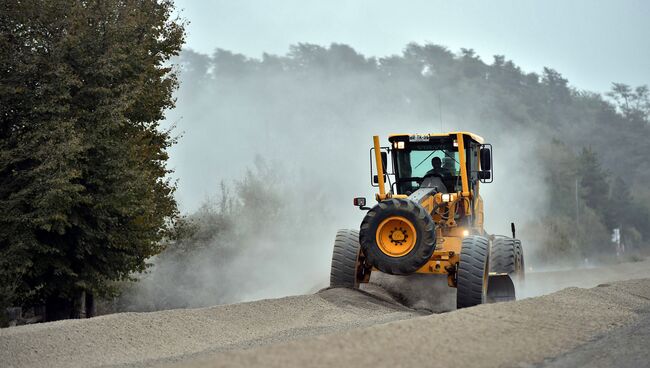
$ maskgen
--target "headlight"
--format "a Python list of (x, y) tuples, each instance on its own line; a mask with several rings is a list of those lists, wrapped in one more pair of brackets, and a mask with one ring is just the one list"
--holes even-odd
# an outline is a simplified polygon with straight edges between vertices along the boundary
[(467, 237), (469, 234), (469, 230), (463, 230), (462, 235), (464, 236), (462, 237)]
[(442, 194), (442, 201), (445, 202), (450, 202), (452, 198), (451, 194)]

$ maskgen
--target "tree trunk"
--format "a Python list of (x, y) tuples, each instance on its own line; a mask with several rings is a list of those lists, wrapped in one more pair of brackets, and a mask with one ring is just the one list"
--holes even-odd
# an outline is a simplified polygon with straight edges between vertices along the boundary
[(71, 300), (57, 296), (50, 296), (46, 299), (45, 318), (46, 321), (54, 321), (64, 319), (69, 319), (72, 313), (73, 306), (73, 302)]
[(77, 292), (76, 296), (72, 302), (73, 303), (73, 307), (70, 318), (77, 319), (86, 318), (86, 294), (83, 290)]
[(85, 297), (86, 297), (85, 302), (85, 310), (86, 318), (90, 318), (95, 316), (96, 314), (96, 307), (94, 298), (94, 294), (90, 291), (87, 291)]

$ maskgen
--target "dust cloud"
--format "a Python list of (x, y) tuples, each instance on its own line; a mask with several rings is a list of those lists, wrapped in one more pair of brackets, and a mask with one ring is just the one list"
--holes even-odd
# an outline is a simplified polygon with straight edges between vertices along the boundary
[[(425, 104), (413, 102), (424, 92), (406, 80), (392, 80), (391, 85), (403, 85), (399, 91), (387, 89), (381, 80), (365, 71), (300, 75), (268, 72), (262, 77), (249, 73), (208, 71), (197, 78), (189, 66), (181, 61), (181, 83), (176, 108), (167, 114), (168, 126), (175, 125), (180, 140), (170, 151), (170, 165), (178, 182), (177, 198), (183, 213), (189, 215), (200, 213), (207, 206), (220, 207), (220, 182), (230, 187), (230, 194), (235, 197), (242, 177), (262, 175), (255, 168), (256, 156), (271, 173), (264, 178), (256, 203), (243, 203), (244, 209), (233, 216), (237, 231), (228, 235), (217, 234), (206, 240), (200, 250), (182, 257), (157, 257), (149, 273), (127, 293), (126, 309), (147, 310), (174, 307), (192, 307), (237, 302), (311, 292), (328, 285), (332, 244), (337, 228), (358, 228), (364, 213), (351, 205), (353, 196), (366, 196), (372, 204), (375, 189), (370, 186), (369, 155), (373, 135), (379, 134), (384, 144), (389, 133), (433, 132), (468, 130), (483, 136), (494, 148), (495, 182), (482, 186), (486, 217), (486, 228), (490, 233), (510, 234), (510, 221), (519, 225), (518, 235), (527, 243), (534, 244), (535, 239), (527, 239), (525, 224), (546, 210), (545, 198), (547, 191), (534, 154), (539, 131), (512, 129), (512, 125), (493, 119), (482, 119), (484, 112), (476, 111), (472, 100), (465, 96), (442, 96), (426, 91)], [(280, 210), (260, 214), (255, 207), (270, 203)], [(186, 51), (184, 59), (198, 54)]]

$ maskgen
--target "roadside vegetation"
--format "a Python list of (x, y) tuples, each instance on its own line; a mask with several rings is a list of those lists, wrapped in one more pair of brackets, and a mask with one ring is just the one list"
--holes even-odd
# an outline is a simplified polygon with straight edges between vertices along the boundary
[(172, 18), (172, 1), (105, 1), (28, 0), (3, 2), (0, 15), (0, 282), (2, 306), (45, 306), (43, 316), (47, 321), (93, 314), (95, 297), (106, 297), (115, 293), (114, 284), (146, 269), (148, 258), (163, 250), (161, 241), (168, 236), (177, 214), (174, 192), (175, 184), (168, 179), (167, 148), (174, 142), (169, 132), (159, 128), (165, 110), (174, 107), (173, 92), (177, 86), (176, 75), (168, 64), (169, 59), (179, 53), (184, 37), (183, 23)]

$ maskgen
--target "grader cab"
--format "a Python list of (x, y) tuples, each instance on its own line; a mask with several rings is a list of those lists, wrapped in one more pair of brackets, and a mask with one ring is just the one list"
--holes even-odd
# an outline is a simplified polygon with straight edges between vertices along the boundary
[[(443, 134), (389, 135), (389, 146), (381, 148), (378, 136), (374, 136), (374, 146), (371, 151), (371, 185), (378, 187), (377, 204), (366, 208), (366, 198), (354, 198), (354, 205), (367, 212), (358, 230), (338, 230), (334, 246), (330, 282), (331, 286), (358, 288), (361, 283), (367, 283), (373, 270), (395, 275), (407, 275), (415, 273), (445, 275), (450, 287), (457, 287), (457, 308), (464, 308), (488, 302), (515, 300), (514, 278), (521, 280), (524, 274), (524, 263), (521, 242), (515, 238), (515, 229), (512, 223), (512, 237), (489, 235), (484, 228), (483, 202), (480, 193), (480, 184), (493, 182), (492, 146), (484, 143), (483, 138), (469, 132), (454, 132)], [(376, 172), (372, 168), (374, 160)]]

